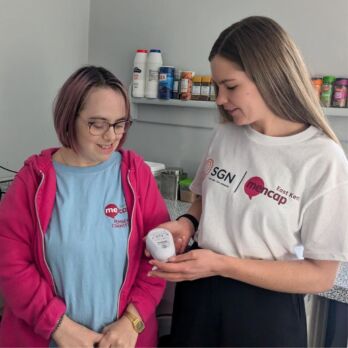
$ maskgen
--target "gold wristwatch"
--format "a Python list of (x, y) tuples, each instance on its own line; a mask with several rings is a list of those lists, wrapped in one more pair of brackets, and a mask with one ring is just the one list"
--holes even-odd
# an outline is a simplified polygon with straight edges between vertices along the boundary
[(132, 313), (128, 311), (125, 311), (124, 314), (130, 321), (134, 329), (137, 333), (141, 333), (145, 328), (144, 322), (141, 319), (141, 318)]

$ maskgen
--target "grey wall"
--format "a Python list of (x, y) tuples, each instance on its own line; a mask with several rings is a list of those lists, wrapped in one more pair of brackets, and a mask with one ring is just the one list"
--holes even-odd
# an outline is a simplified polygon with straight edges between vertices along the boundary
[[(274, 0), (147, 0), (143, 1), (133, 0), (91, 0), (90, 32), (89, 41), (89, 62), (106, 66), (119, 76), (125, 83), (130, 83), (134, 51), (139, 48), (162, 48), (164, 64), (171, 65), (201, 73), (210, 72), (207, 57), (211, 47), (221, 30), (237, 20), (250, 15), (265, 15), (274, 18), (291, 34), (298, 44), (313, 75), (322, 74), (332, 74), (338, 76), (348, 76), (348, 32), (347, 28), (348, 8), (347, 0)], [(211, 130), (207, 129), (167, 126), (137, 122), (131, 131), (127, 145), (140, 153), (148, 160), (162, 162), (170, 165), (183, 166), (189, 173), (193, 174), (208, 143)], [(157, 118), (166, 113), (175, 118), (177, 114), (191, 119), (199, 125), (201, 116), (206, 117), (213, 110), (168, 108), (148, 106), (143, 106), (138, 109), (143, 118), (155, 114)], [(342, 138), (348, 139), (348, 119), (338, 119), (332, 122)]]
[[(58, 145), (52, 122), (52, 102), (62, 82), (79, 66), (88, 62), (89, 7), (89, 0), (0, 0), (0, 45), (1, 49), (0, 60), (0, 165), (7, 166), (14, 169), (19, 169), (26, 157), (44, 148)], [(0, 177), (6, 176), (6, 172), (0, 170)]]
[[(164, 63), (200, 73), (210, 72), (207, 57), (212, 43), (223, 28), (241, 18), (252, 14), (268, 15), (279, 21), (295, 38), (313, 74), (333, 74), (339, 76), (348, 74), (348, 32), (346, 25), (348, 14), (348, 0), (340, 0), (240, 0), (85, 0), (0, 0), (0, 164), (18, 170), (26, 157), (44, 148), (58, 144), (53, 127), (51, 110), (52, 102), (61, 84), (74, 69), (87, 62), (102, 65), (112, 70), (126, 83), (130, 82), (134, 51), (138, 48), (162, 48)], [(192, 176), (209, 142), (211, 129), (162, 125), (137, 122), (130, 133), (127, 145), (142, 154), (146, 159), (184, 167)], [(145, 120), (148, 116), (160, 118), (164, 115), (173, 119), (187, 119), (192, 124), (201, 125), (208, 117), (216, 117), (213, 110), (140, 106), (137, 111)], [(347, 119), (337, 118), (331, 121), (342, 140), (348, 140)], [(0, 169), (0, 177), (7, 175)], [(335, 16), (329, 16), (332, 10)]]

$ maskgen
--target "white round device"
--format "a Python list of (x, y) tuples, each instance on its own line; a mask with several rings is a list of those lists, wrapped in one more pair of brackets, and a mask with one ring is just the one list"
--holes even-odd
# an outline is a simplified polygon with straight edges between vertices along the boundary
[(154, 258), (158, 260), (163, 262), (167, 262), (168, 258), (176, 255), (174, 241), (171, 233), (167, 229), (161, 228), (155, 228), (148, 233), (146, 237), (146, 247), (152, 256)]

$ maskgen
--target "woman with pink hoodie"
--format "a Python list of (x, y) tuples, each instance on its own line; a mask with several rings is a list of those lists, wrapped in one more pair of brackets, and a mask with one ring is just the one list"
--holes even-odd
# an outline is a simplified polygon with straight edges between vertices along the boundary
[(155, 309), (163, 293), (165, 284), (163, 280), (147, 276), (151, 268), (145, 255), (143, 238), (149, 230), (169, 219), (166, 207), (149, 168), (136, 153), (121, 149), (131, 124), (129, 100), (125, 89), (122, 84), (112, 73), (101, 67), (86, 66), (73, 73), (63, 85), (56, 99), (54, 109), (54, 125), (62, 147), (43, 151), (30, 157), (19, 172), (0, 205), (0, 292), (4, 299), (4, 312), (0, 327), (0, 346), (42, 347), (103, 346), (131, 347), (156, 345), (157, 329)]

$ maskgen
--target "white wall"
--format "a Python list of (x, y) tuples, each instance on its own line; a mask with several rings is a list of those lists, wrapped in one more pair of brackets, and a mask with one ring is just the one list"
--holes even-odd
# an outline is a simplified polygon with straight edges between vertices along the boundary
[[(348, 32), (346, 25), (348, 14), (348, 0), (241, 0), (86, 0), (0, 0), (0, 164), (18, 170), (26, 157), (44, 148), (58, 144), (53, 127), (51, 106), (58, 89), (70, 73), (86, 62), (105, 66), (115, 73), (126, 83), (130, 82), (134, 51), (138, 48), (162, 48), (165, 64), (178, 66), (183, 69), (191, 69), (199, 73), (209, 73), (208, 54), (212, 44), (222, 29), (239, 19), (249, 15), (268, 15), (280, 22), (295, 38), (313, 74), (348, 75)], [(192, 176), (208, 144), (211, 129), (166, 126), (138, 122), (130, 132), (127, 146), (135, 149), (148, 160), (164, 162), (169, 165), (183, 166)], [(148, 115), (188, 118), (199, 126), (204, 118), (215, 117), (213, 110), (170, 108), (143, 106), (138, 109), (144, 117)], [(348, 121), (336, 118), (332, 123), (342, 140), (348, 140)], [(0, 177), (6, 176), (6, 172), (0, 171)]]
[[(47, 147), (58, 145), (52, 122), (52, 102), (61, 84), (77, 67), (88, 62), (89, 5), (89, 0), (0, 0), (0, 148), (0, 165), (7, 166), (16, 170), (21, 167), (25, 158)], [(6, 172), (0, 170), (0, 177), (6, 176)]]
[[(201, 73), (209, 73), (208, 55), (211, 47), (221, 30), (237, 20), (250, 15), (265, 15), (274, 18), (291, 34), (298, 44), (313, 75), (322, 74), (332, 74), (338, 76), (348, 76), (348, 32), (347, 28), (348, 8), (348, 0), (263, 0), (144, 0), (91, 0), (90, 34), (89, 39), (89, 59), (90, 63), (103, 65), (113, 71), (126, 83), (130, 83), (134, 51), (139, 48), (162, 48), (164, 64), (171, 65)], [(138, 122), (131, 131), (127, 143), (128, 147), (134, 148), (149, 160), (163, 162), (170, 165), (183, 166), (189, 173), (193, 174), (208, 143), (211, 130), (148, 124)], [(177, 113), (192, 118), (199, 124), (201, 115), (206, 117), (211, 110), (185, 109), (144, 106), (138, 109), (143, 115), (168, 113), (175, 118)], [(342, 139), (348, 140), (348, 119), (332, 121)]]

